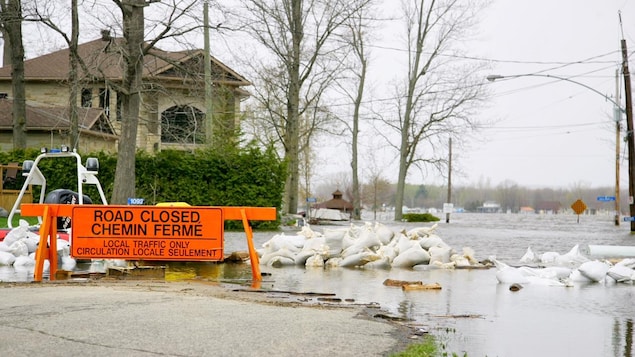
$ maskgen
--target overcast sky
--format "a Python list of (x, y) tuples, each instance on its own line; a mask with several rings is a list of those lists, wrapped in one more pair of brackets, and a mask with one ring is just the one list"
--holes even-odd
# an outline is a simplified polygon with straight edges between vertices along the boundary
[[(615, 182), (615, 124), (613, 120), (613, 105), (600, 94), (615, 98), (616, 86), (615, 74), (621, 64), (620, 41), (622, 37), (618, 15), (621, 10), (624, 37), (630, 54), (635, 50), (635, 3), (626, 1), (561, 0), (499, 1), (493, 3), (482, 22), (482, 41), (474, 48), (475, 54), (496, 60), (494, 73), (504, 75), (527, 74), (548, 74), (569, 78), (595, 89), (598, 93), (574, 83), (533, 76), (493, 82), (490, 86), (495, 95), (490, 110), (483, 114), (501, 119), (498, 125), (483, 133), (488, 142), (461, 156), (461, 163), (469, 181), (490, 178), (494, 184), (508, 178), (522, 185), (567, 187), (579, 183), (592, 186), (613, 186)], [(621, 143), (622, 178), (620, 185), (627, 188), (627, 157), (626, 144)], [(618, 88), (623, 94), (623, 81)], [(632, 73), (635, 64), (630, 64)]]
[[(453, 184), (460, 185), (488, 182), (493, 186), (508, 180), (523, 186), (536, 187), (615, 186), (616, 131), (613, 116), (613, 105), (603, 95), (615, 98), (616, 84), (615, 74), (621, 63), (620, 42), (622, 38), (618, 13), (621, 9), (624, 36), (630, 53), (635, 52), (635, 3), (624, 0), (530, 0), (495, 0), (482, 14), (475, 42), (470, 40), (470, 54), (476, 57), (491, 60), (492, 74), (508, 75), (535, 74), (565, 77), (593, 88), (596, 92), (575, 83), (536, 76), (486, 82), (493, 94), (491, 102), (481, 113), (482, 119), (498, 122), (494, 126), (480, 132), (477, 140), (469, 141), (465, 150), (453, 153), (456, 172), (453, 176)], [(331, 157), (329, 163), (322, 163), (323, 173), (349, 170), (348, 159), (339, 154)], [(621, 187), (627, 188), (628, 173), (626, 145), (621, 143)], [(393, 151), (386, 160), (383, 176), (394, 182), (397, 175)], [(408, 179), (409, 183), (443, 183), (443, 179), (429, 175), (425, 178), (413, 171)], [(392, 51), (373, 48), (374, 61), (384, 61), (399, 54)], [(386, 8), (398, 13), (399, 1), (386, 1)], [(395, 39), (382, 39), (392, 47), (397, 46)], [(623, 82), (619, 83), (623, 103)], [(625, 135), (625, 119), (621, 136)], [(629, 70), (635, 71), (635, 62)]]
[[(493, 0), (491, 5), (483, 11), (475, 34), (469, 44), (468, 55), (491, 61), (492, 73), (501, 75), (538, 74), (565, 77), (593, 88), (596, 92), (574, 83), (533, 76), (490, 82), (483, 79), (493, 95), (488, 107), (482, 109), (479, 119), (498, 122), (495, 126), (482, 130), (476, 139), (465, 142), (465, 149), (455, 149), (453, 183), (457, 185), (489, 182), (493, 187), (506, 180), (532, 187), (611, 186), (615, 185), (615, 127), (612, 104), (602, 94), (615, 98), (616, 85), (615, 74), (621, 63), (620, 42), (622, 38), (618, 14), (621, 9), (624, 34), (630, 54), (635, 51), (635, 2), (623, 0)], [(381, 24), (379, 42), (372, 47), (371, 68), (374, 74), (382, 74), (374, 83), (400, 77), (403, 73), (392, 72), (393, 66), (405, 52), (393, 50), (403, 44), (393, 35), (401, 24), (397, 19)], [(323, 153), (315, 175), (316, 184), (330, 181), (330, 177), (350, 172), (350, 148), (348, 143), (331, 141), (316, 147)], [(364, 145), (370, 146), (377, 165), (383, 166), (382, 176), (394, 182), (397, 176), (396, 153), (383, 148), (375, 135), (365, 138)], [(231, 56), (237, 41), (212, 41), (212, 53), (243, 74), (250, 75)], [(414, 168), (407, 179), (411, 183), (445, 183), (437, 174), (424, 176)], [(627, 188), (628, 175), (626, 143), (621, 142), (621, 187)], [(399, 15), (400, 0), (383, 0), (381, 16)], [(369, 153), (367, 149), (361, 156), (363, 181), (368, 180)], [(44, 51), (46, 46), (29, 46), (26, 53), (31, 58), (39, 48)], [(635, 71), (635, 63), (631, 63), (631, 72)], [(623, 98), (623, 81), (619, 86)]]

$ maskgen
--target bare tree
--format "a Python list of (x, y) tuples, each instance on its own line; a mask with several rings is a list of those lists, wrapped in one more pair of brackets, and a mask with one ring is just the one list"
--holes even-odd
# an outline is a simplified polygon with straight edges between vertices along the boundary
[[(140, 109), (142, 102), (141, 94), (144, 89), (142, 81), (144, 58), (154, 48), (158, 42), (167, 38), (176, 38), (192, 31), (201, 25), (176, 26), (177, 22), (191, 12), (196, 1), (183, 1), (173, 0), (171, 4), (163, 4), (158, 0), (112, 0), (119, 8), (123, 25), (124, 46), (120, 49), (123, 66), (123, 73), (121, 84), (116, 87), (118, 93), (121, 97), (121, 108), (122, 114), (120, 139), (118, 145), (118, 155), (111, 201), (115, 204), (124, 204), (131, 197), (135, 197), (135, 163), (136, 143)], [(152, 3), (159, 3), (166, 8), (160, 21), (154, 22), (149, 30), (152, 39), (145, 41), (145, 22), (144, 9)]]
[[(26, 97), (24, 81), (24, 50), (22, 34), (22, 24), (23, 20), (21, 0), (2, 0), (0, 3), (0, 24), (3, 37), (5, 44), (5, 60), (9, 58), (12, 69), (12, 85), (13, 103), (12, 107), (13, 115), (13, 145), (14, 149), (25, 149), (27, 145), (26, 122)], [(9, 56), (7, 57), (6, 48), (9, 48)]]
[(28, 20), (38, 22), (43, 24), (50, 29), (62, 36), (66, 43), (69, 49), (69, 71), (68, 75), (69, 87), (69, 102), (70, 130), (69, 143), (70, 147), (74, 149), (79, 149), (79, 130), (78, 105), (78, 100), (80, 84), (79, 72), (80, 64), (84, 69), (84, 73), (88, 73), (86, 66), (82, 59), (78, 54), (79, 36), (79, 10), (77, 0), (71, 0), (71, 31), (70, 35), (61, 27), (54, 20), (56, 9), (51, 7), (52, 3), (47, 1), (34, 1), (33, 6), (28, 15)]
[(359, 220), (361, 217), (361, 192), (359, 178), (358, 156), (359, 146), (360, 118), (362, 114), (362, 106), (365, 93), (369, 61), (368, 52), (366, 42), (370, 36), (369, 33), (370, 28), (369, 23), (371, 18), (368, 15), (371, 11), (372, 2), (369, 2), (366, 7), (361, 8), (358, 12), (349, 18), (345, 25), (347, 30), (344, 34), (343, 41), (349, 45), (352, 51), (350, 58), (350, 64), (347, 70), (352, 76), (350, 83), (353, 88), (349, 88), (345, 85), (350, 81), (342, 81), (338, 84), (345, 96), (349, 98), (353, 106), (352, 122), (344, 121), (347, 128), (351, 135), (351, 158), (352, 180), (351, 194), (353, 207), (352, 218)]
[(484, 98), (477, 66), (464, 67), (452, 55), (452, 46), (472, 23), (476, 12), (479, 8), (476, 2), (453, 0), (404, 0), (403, 5), (405, 23), (408, 61), (407, 76), (402, 87), (397, 89), (397, 108), (399, 113), (398, 118), (384, 122), (398, 134), (400, 144), (396, 145), (399, 155), (399, 167), (395, 205), (395, 220), (401, 220), (406, 180), (410, 168), (414, 165), (432, 165), (440, 169), (447, 160), (441, 152), (449, 136), (455, 136), (477, 126), (471, 119), (471, 111)]
[[(311, 142), (306, 138), (324, 126), (319, 122), (329, 119), (328, 111), (320, 103), (322, 97), (333, 81), (342, 63), (335, 54), (341, 51), (343, 45), (337, 41), (332, 41), (333, 37), (347, 20), (369, 1), (367, 0), (317, 0), (308, 2), (300, 0), (241, 0), (247, 12), (245, 26), (249, 32), (273, 57), (273, 63), (264, 62), (257, 72), (261, 77), (260, 83), (269, 83), (266, 88), (273, 89), (273, 93), (266, 93), (256, 88), (255, 96), (262, 108), (268, 112), (270, 123), (274, 125), (284, 148), (284, 156), (287, 163), (288, 171), (285, 193), (285, 203), (284, 210), (288, 213), (296, 213), (298, 205), (299, 167), (299, 156), (302, 149), (301, 144)], [(301, 132), (301, 117), (308, 116), (313, 122), (304, 128), (309, 131)]]

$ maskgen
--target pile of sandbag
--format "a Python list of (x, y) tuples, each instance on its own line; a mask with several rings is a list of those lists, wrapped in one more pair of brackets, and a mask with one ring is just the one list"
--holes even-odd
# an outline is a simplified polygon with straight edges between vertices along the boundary
[(294, 265), (312, 267), (346, 267), (369, 268), (415, 268), (419, 266), (448, 268), (476, 266), (481, 264), (475, 259), (472, 249), (465, 247), (460, 254), (449, 246), (435, 233), (436, 225), (395, 232), (385, 225), (378, 222), (373, 223), (367, 222), (362, 225), (351, 224), (350, 227), (336, 228), (325, 228), (323, 232), (314, 231), (309, 225), (304, 226), (296, 235), (277, 234), (269, 240), (258, 250), (260, 264), (275, 267)]
[[(12, 266), (16, 269), (32, 270), (35, 265), (35, 253), (39, 244), (40, 236), (30, 230), (28, 222), (20, 219), (18, 227), (14, 228), (8, 232), (4, 239), (0, 244), (0, 265)], [(76, 265), (76, 261), (70, 255), (70, 245), (68, 241), (57, 238), (57, 245), (58, 262), (62, 270), (67, 270), (72, 271)], [(44, 271), (49, 271), (49, 263), (46, 259), (44, 267)]]
[(635, 279), (635, 258), (628, 258), (613, 262), (609, 260), (590, 259), (582, 253), (579, 245), (575, 245), (569, 252), (562, 254), (555, 252), (546, 252), (538, 255), (529, 247), (524, 255), (520, 258), (518, 267), (514, 267), (490, 257), (497, 269), (496, 276), (499, 283), (520, 284), (534, 284), (556, 286), (573, 286), (580, 283), (633, 283)]

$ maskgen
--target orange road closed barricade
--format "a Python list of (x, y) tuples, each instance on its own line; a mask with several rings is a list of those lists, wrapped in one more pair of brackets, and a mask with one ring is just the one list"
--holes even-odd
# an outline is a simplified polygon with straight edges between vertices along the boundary
[(40, 230), (40, 243), (36, 256), (35, 281), (41, 281), (43, 276), (44, 259), (50, 260), (50, 279), (53, 280), (57, 269), (57, 256), (55, 242), (57, 231), (55, 220), (59, 217), (72, 216), (71, 257), (84, 259), (105, 258), (133, 260), (219, 261), (223, 259), (224, 237), (224, 220), (241, 220), (246, 234), (253, 278), (257, 287), (262, 278), (259, 267), (259, 259), (253, 243), (253, 234), (249, 221), (254, 220), (276, 220), (276, 209), (272, 207), (206, 206), (189, 206), (175, 202), (156, 206), (69, 205), (65, 204), (21, 204), (21, 216), (42, 216), (42, 224)]
[(109, 206), (83, 205), (73, 207), (71, 256), (78, 259), (91, 258), (138, 260), (217, 261), (223, 259), (223, 217), (221, 208), (213, 207), (168, 207), (146, 206)]

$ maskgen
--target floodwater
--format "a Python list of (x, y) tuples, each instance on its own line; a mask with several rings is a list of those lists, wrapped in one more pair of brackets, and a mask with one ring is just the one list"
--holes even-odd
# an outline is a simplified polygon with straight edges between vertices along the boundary
[[(392, 315), (412, 320), (411, 324), (431, 332), (446, 346), (446, 352), (471, 356), (590, 356), (635, 356), (633, 341), (633, 324), (635, 320), (635, 287), (631, 284), (580, 284), (570, 287), (527, 285), (519, 291), (511, 292), (507, 284), (499, 284), (495, 277), (496, 269), (480, 270), (436, 270), (417, 271), (409, 269), (371, 270), (342, 268), (325, 270), (312, 268), (285, 267), (281, 268), (261, 267), (262, 271), (272, 274), (264, 277), (263, 288), (301, 292), (335, 293), (341, 299), (353, 299), (358, 303), (377, 303)], [(449, 225), (442, 219), (436, 233), (455, 250), (461, 251), (463, 247), (471, 247), (479, 261), (494, 255), (499, 260), (515, 265), (530, 246), (537, 255), (549, 251), (565, 254), (576, 245), (600, 245), (635, 246), (635, 234), (631, 235), (628, 222), (615, 226), (612, 216), (580, 216), (579, 224), (575, 215), (459, 214), (452, 214)], [(383, 286), (383, 280), (388, 279), (441, 283), (442, 290), (422, 291), (403, 291), (399, 288)], [(226, 236), (226, 251), (247, 249), (244, 234), (231, 233)], [(387, 222), (395, 231), (431, 224)], [(273, 234), (257, 233), (254, 239), (257, 248)], [(323, 227), (312, 226), (314, 230), (320, 231)]]
[[(572, 287), (558, 287), (526, 284), (520, 291), (510, 291), (508, 285), (497, 283), (495, 268), (484, 270), (418, 270), (406, 269), (374, 270), (339, 268), (332, 269), (293, 267), (276, 268), (261, 266), (263, 274), (262, 289), (284, 291), (334, 294), (343, 301), (350, 299), (359, 304), (377, 304), (389, 315), (409, 320), (408, 324), (430, 332), (440, 339), (445, 352), (473, 357), (480, 356), (635, 356), (633, 341), (633, 324), (635, 320), (635, 287), (631, 284), (577, 284)], [(635, 246), (635, 234), (631, 234), (628, 221), (615, 227), (612, 216), (579, 216), (562, 215), (475, 214), (452, 214), (450, 224), (440, 221), (436, 233), (457, 252), (468, 246), (473, 249), (478, 261), (494, 256), (505, 263), (516, 264), (530, 246), (537, 255), (550, 251), (565, 254), (575, 246), (596, 245)], [(201, 277), (212, 280), (251, 283), (251, 267), (247, 264), (169, 263), (165, 280), (177, 280)], [(382, 285), (385, 279), (416, 281), (441, 284), (442, 290), (410, 291)], [(225, 232), (225, 252), (247, 251), (245, 233)], [(28, 272), (17, 272), (10, 268), (0, 266), (0, 281), (29, 281)], [(431, 224), (393, 222), (386, 219), (385, 224), (397, 231)], [(271, 232), (255, 232), (254, 238), (256, 249), (277, 233)], [(311, 226), (313, 230), (320, 231), (328, 226)]]

